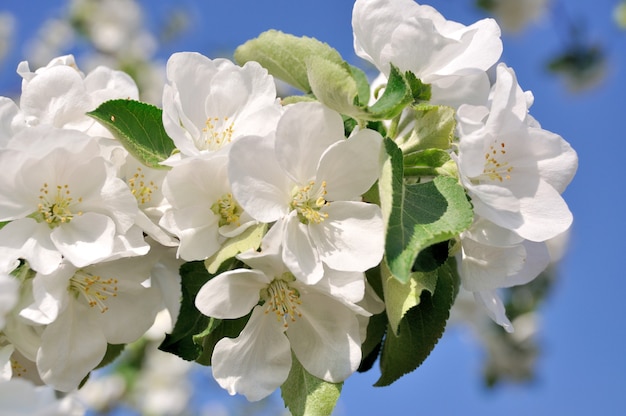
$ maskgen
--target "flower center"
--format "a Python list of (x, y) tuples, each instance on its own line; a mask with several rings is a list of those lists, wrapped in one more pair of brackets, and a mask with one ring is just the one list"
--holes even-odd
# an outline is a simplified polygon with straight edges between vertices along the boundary
[(213, 151), (221, 149), (226, 144), (231, 142), (234, 131), (234, 122), (229, 122), (229, 117), (220, 118), (218, 117), (209, 117), (205, 122), (205, 127), (202, 129), (204, 141), (199, 146), (201, 150), (208, 150)]
[(301, 304), (300, 295), (298, 291), (289, 285), (289, 281), (296, 280), (288, 272), (285, 276), (274, 279), (265, 290), (262, 297), (265, 301), (265, 313), (267, 314), (271, 312), (275, 313), (278, 321), (282, 321), (285, 328), (287, 328), (290, 322), (295, 322), (297, 317), (303, 316), (297, 307)]
[(38, 210), (32, 217), (39, 222), (45, 221), (52, 229), (63, 223), (69, 223), (76, 215), (81, 216), (83, 211), (72, 212), (72, 206), (83, 201), (80, 197), (75, 201), (72, 196), (68, 185), (57, 185), (55, 190), (50, 189), (49, 183), (44, 183), (40, 190), (39, 201), (37, 206)]
[(83, 270), (78, 270), (70, 280), (69, 290), (74, 292), (77, 296), (82, 295), (87, 301), (89, 306), (93, 308), (98, 307), (103, 314), (109, 309), (105, 302), (109, 297), (116, 297), (118, 289), (118, 280), (114, 278), (105, 279), (98, 275), (92, 274)]
[(502, 181), (512, 179), (510, 175), (514, 168), (505, 161), (503, 163), (499, 158), (504, 158), (506, 154), (505, 143), (497, 143), (497, 140), (494, 144), (490, 145), (490, 149), (485, 155), (485, 163), (483, 175), (494, 181), (504, 182)]
[(134, 175), (127, 180), (131, 192), (135, 197), (140, 205), (142, 205), (150, 202), (154, 191), (158, 190), (158, 186), (152, 181), (147, 181), (141, 167), (138, 167)]
[(231, 193), (227, 193), (217, 200), (211, 207), (212, 212), (220, 217), (219, 224), (220, 227), (226, 225), (233, 224), (240, 225), (239, 221), (244, 209), (234, 200)]
[(292, 209), (296, 210), (300, 221), (305, 224), (314, 223), (318, 224), (328, 218), (328, 214), (325, 212), (319, 212), (322, 208), (331, 204), (324, 198), (327, 193), (326, 188), (326, 181), (322, 181), (321, 186), (314, 190), (315, 181), (311, 181), (309, 184), (301, 188), (295, 187), (293, 194), (293, 199), (290, 206)]

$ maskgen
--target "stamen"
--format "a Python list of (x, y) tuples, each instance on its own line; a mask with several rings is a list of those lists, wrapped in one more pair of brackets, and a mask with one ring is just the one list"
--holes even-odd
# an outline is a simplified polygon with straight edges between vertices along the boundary
[(93, 308), (98, 307), (103, 314), (109, 309), (105, 302), (109, 297), (116, 297), (118, 289), (118, 280), (114, 278), (105, 279), (98, 275), (92, 274), (81, 269), (77, 271), (71, 279), (69, 289), (77, 295), (82, 295), (87, 301), (89, 306)]
[(503, 141), (498, 147), (497, 142), (491, 145), (490, 144), (490, 149), (485, 155), (485, 165), (483, 175), (494, 181), (503, 182), (505, 179), (508, 180), (512, 179), (510, 175), (513, 170), (513, 166), (509, 166), (509, 163), (505, 161), (503, 162), (498, 160), (498, 157), (505, 157), (506, 153), (505, 147), (507, 147)]
[(318, 224), (328, 218), (328, 213), (319, 211), (324, 207), (330, 204), (325, 198), (326, 192), (326, 181), (322, 181), (321, 185), (314, 193), (312, 191), (316, 182), (312, 181), (309, 184), (301, 188), (295, 188), (293, 194), (293, 199), (291, 203), (291, 208), (297, 211), (300, 221), (305, 224), (314, 223)]
[(234, 131), (234, 122), (228, 123), (229, 117), (220, 118), (218, 117), (209, 117), (205, 122), (205, 127), (202, 129), (204, 141), (198, 145), (203, 150), (218, 150), (226, 144), (231, 142)]
[(142, 205), (150, 202), (152, 197), (153, 191), (158, 190), (158, 186), (152, 181), (146, 182), (145, 176), (143, 172), (141, 167), (138, 167), (136, 173), (130, 178), (127, 181), (132, 194), (134, 195), (140, 205)]
[(297, 306), (302, 304), (299, 292), (290, 286), (288, 282), (282, 278), (277, 278), (272, 281), (265, 291), (265, 302), (266, 307), (265, 312), (267, 314), (271, 312), (275, 313), (278, 321), (282, 321), (285, 328), (287, 328), (290, 322), (295, 322), (297, 317), (301, 317), (302, 315)]
[(44, 221), (52, 228), (64, 223), (68, 223), (76, 216), (82, 215), (82, 211), (72, 212), (72, 207), (77, 203), (82, 203), (82, 198), (80, 197), (75, 200), (72, 196), (68, 184), (60, 185), (56, 185), (56, 192), (52, 191), (48, 183), (44, 183), (40, 189), (39, 202), (37, 206), (37, 212), (31, 216), (39, 222)]
[(243, 212), (243, 208), (234, 200), (231, 193), (227, 193), (215, 202), (211, 207), (212, 212), (216, 215), (220, 216), (219, 227), (230, 224), (240, 225), (240, 217)]

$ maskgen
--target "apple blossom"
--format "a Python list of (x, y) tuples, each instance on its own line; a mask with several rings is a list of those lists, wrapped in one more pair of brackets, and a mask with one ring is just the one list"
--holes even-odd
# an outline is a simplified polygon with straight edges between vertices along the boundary
[(572, 222), (572, 215), (560, 194), (571, 180), (577, 168), (577, 155), (568, 143), (559, 136), (539, 127), (534, 119), (528, 115), (528, 98), (519, 87), (513, 70), (500, 63), (497, 68), (497, 78), (492, 90), (489, 106), (461, 106), (457, 117), (460, 135), (457, 160), (460, 178), (472, 200), (476, 214), (502, 227), (514, 231), (522, 238), (538, 242), (545, 241), (567, 230)]
[(382, 139), (379, 133), (372, 130), (360, 130), (346, 140), (340, 115), (318, 103), (298, 103), (288, 108), (279, 121), (275, 138), (245, 137), (234, 143), (229, 154), (229, 174), (234, 196), (248, 214), (259, 222), (276, 222), (273, 226), (283, 234), (283, 259), (295, 276), (308, 283), (316, 283), (323, 274), (323, 264), (341, 271), (364, 271), (378, 264), (383, 255), (383, 224), (379, 206), (360, 201), (361, 195), (367, 191), (378, 178), (380, 152)]
[[(292, 365), (291, 350), (307, 371), (319, 378), (332, 382), (341, 382), (356, 370), (361, 359), (361, 339), (358, 315), (370, 316), (369, 312), (349, 301), (349, 298), (359, 301), (364, 297), (364, 274), (356, 272), (340, 272), (324, 267), (323, 275), (318, 285), (308, 285), (296, 279), (282, 262), (278, 241), (275, 237), (270, 245), (265, 245), (260, 253), (252, 251), (242, 253), (237, 257), (254, 269), (237, 269), (225, 272), (208, 281), (199, 291), (195, 302), (198, 309), (205, 315), (221, 319), (231, 319), (245, 316), (252, 310), (251, 316), (238, 338), (224, 338), (216, 344), (212, 357), (213, 374), (219, 384), (231, 394), (240, 393), (252, 401), (260, 400), (268, 395), (285, 381)], [(335, 296), (331, 287), (342, 295)]]
[(49, 274), (60, 264), (62, 256), (80, 267), (116, 254), (124, 256), (145, 254), (148, 249), (138, 228), (134, 227), (134, 221), (137, 214), (137, 203), (125, 183), (116, 177), (110, 166), (100, 155), (100, 147), (85, 134), (77, 131), (57, 129), (47, 126), (22, 129), (9, 143), (6, 149), (0, 151), (0, 161), (6, 173), (0, 178), (0, 195), (1, 221), (11, 221), (0, 230), (0, 243), (5, 250), (29, 261), (31, 268)]
[(186, 52), (173, 54), (169, 59), (167, 65), (168, 84), (164, 87), (163, 98), (163, 125), (183, 156), (195, 156), (218, 150), (240, 137), (252, 134), (264, 136), (273, 132), (281, 112), (281, 107), (276, 97), (276, 88), (272, 77), (257, 62), (250, 62), (241, 67), (225, 59), (212, 60), (197, 53)]

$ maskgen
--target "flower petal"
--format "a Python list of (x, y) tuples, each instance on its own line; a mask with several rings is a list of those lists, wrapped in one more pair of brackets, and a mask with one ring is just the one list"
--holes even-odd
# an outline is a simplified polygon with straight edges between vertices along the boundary
[(323, 262), (333, 269), (345, 271), (357, 271), (362, 272), (377, 265), (381, 261), (384, 250), (384, 228), (381, 211), (379, 206), (362, 202), (338, 201), (331, 203), (325, 210), (329, 217), (321, 223), (309, 225), (310, 234), (314, 247), (316, 247)]
[(213, 278), (203, 285), (196, 296), (195, 305), (204, 315), (220, 319), (235, 319), (246, 315), (259, 302), (261, 290), (268, 285), (271, 281), (263, 272), (255, 270), (239, 269), (225, 272)]
[(212, 367), (213, 375), (217, 382), (232, 395), (237, 393), (242, 394), (250, 401), (257, 401), (267, 396), (283, 384), (289, 373), (292, 361), (289, 341), (284, 334), (284, 329), (281, 323), (277, 323), (273, 316), (267, 316), (261, 307), (256, 307), (253, 311), (251, 317), (246, 326), (236, 339), (224, 338), (216, 344), (212, 357)]
[(354, 312), (332, 298), (314, 293), (309, 293), (301, 296), (302, 304), (298, 306), (302, 316), (297, 318), (295, 322), (290, 323), (286, 333), (289, 338), (293, 352), (306, 370), (313, 375), (329, 382), (341, 382), (351, 375), (358, 367), (361, 360), (361, 344), (359, 323)]
[(301, 223), (294, 211), (287, 219), (285, 227), (283, 247), (283, 261), (295, 277), (308, 284), (314, 284), (318, 282), (323, 275), (323, 266), (316, 247), (309, 234), (309, 227), (305, 224)]

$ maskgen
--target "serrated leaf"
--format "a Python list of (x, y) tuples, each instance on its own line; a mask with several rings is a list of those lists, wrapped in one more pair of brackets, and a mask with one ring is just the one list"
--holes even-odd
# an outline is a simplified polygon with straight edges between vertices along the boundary
[(159, 163), (167, 159), (175, 148), (173, 141), (164, 130), (162, 119), (162, 110), (152, 105), (134, 100), (120, 99), (105, 102), (95, 110), (86, 114), (97, 120), (109, 130), (131, 155), (148, 167), (156, 169), (168, 169)]
[(383, 263), (384, 278), (383, 283), (385, 298), (385, 306), (390, 328), (396, 336), (398, 333), (398, 328), (402, 319), (409, 310), (420, 304), (421, 298), (423, 291), (427, 291), (432, 295), (435, 291), (437, 280), (437, 272), (435, 271), (426, 273), (416, 272), (411, 273), (407, 283), (402, 283), (395, 278), (387, 269)]
[(174, 354), (188, 361), (196, 360), (202, 352), (202, 347), (194, 342), (193, 336), (201, 333), (206, 330), (210, 322), (210, 318), (203, 315), (195, 306), (195, 299), (198, 292), (202, 286), (214, 276), (207, 271), (203, 261), (185, 262), (180, 269), (182, 295), (179, 315), (171, 334), (166, 334), (165, 338), (159, 347), (160, 350)]
[(403, 153), (408, 154), (416, 151), (434, 148), (448, 150), (454, 138), (454, 134), (456, 126), (455, 113), (454, 109), (450, 107), (424, 104), (420, 104), (413, 109), (414, 123), (414, 127), (410, 134), (402, 138), (396, 139), (396, 144), (402, 149)]
[(396, 335), (389, 329), (382, 348), (380, 363), (381, 376), (374, 386), (385, 386), (392, 383), (402, 376), (414, 370), (421, 365), (433, 349), (443, 334), (450, 311), (458, 290), (459, 281), (454, 258), (450, 258), (437, 272), (437, 283), (433, 296), (428, 291), (424, 291), (419, 305), (409, 310), (401, 321)]
[(391, 274), (402, 283), (407, 283), (410, 277), (411, 269), (418, 254), (421, 250), (433, 244), (448, 240), (455, 237), (470, 226), (473, 220), (473, 212), (464, 190), (454, 178), (439, 176), (429, 182), (414, 184), (404, 184), (402, 152), (391, 139), (385, 139), (386, 157), (383, 162), (379, 184), (380, 199), (383, 219), (387, 225), (385, 241), (385, 258)]
[(234, 53), (234, 57), (237, 63), (241, 65), (249, 61), (255, 61), (261, 64), (273, 76), (284, 81), (307, 94), (312, 91), (308, 78), (306, 61), (308, 57), (315, 56), (340, 64), (343, 60), (338, 52), (327, 44), (311, 37), (298, 37), (275, 30), (270, 30), (263, 33), (258, 37), (247, 42), (237, 48)]
[(369, 120), (378, 120), (391, 119), (399, 115), (406, 106), (412, 102), (412, 97), (410, 88), (405, 78), (395, 66), (391, 64), (391, 69), (383, 95), (367, 110), (370, 114)]
[(257, 249), (260, 245), (262, 239), (267, 229), (267, 224), (258, 224), (250, 227), (240, 234), (227, 240), (222, 246), (219, 251), (204, 261), (207, 271), (211, 274), (215, 274), (224, 261), (234, 257), (240, 253), (252, 249)]
[(405, 72), (405, 76), (410, 87), (412, 96), (414, 102), (429, 101), (431, 100), (432, 93), (430, 84), (425, 84), (410, 71)]
[(340, 395), (343, 383), (330, 383), (316, 377), (307, 372), (305, 368), (299, 362), (294, 354), (292, 354), (292, 366), (288, 377), (281, 387), (281, 395), (286, 406), (290, 411), (293, 416), (327, 416), (331, 414), (335, 406)]

